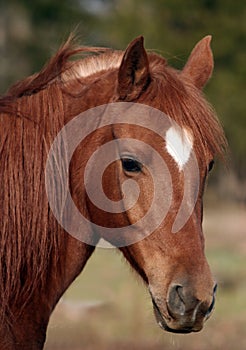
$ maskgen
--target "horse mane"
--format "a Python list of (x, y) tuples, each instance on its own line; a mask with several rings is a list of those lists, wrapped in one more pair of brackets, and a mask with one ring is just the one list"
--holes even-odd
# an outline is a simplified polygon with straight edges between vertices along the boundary
[[(72, 82), (94, 76), (103, 71), (115, 71), (119, 67), (123, 53), (105, 48), (75, 47), (73, 35), (68, 40), (41, 71), (13, 85), (4, 96), (0, 97), (0, 153), (2, 186), (0, 188), (1, 208), (0, 215), (0, 225), (1, 229), (0, 244), (0, 321), (11, 312), (8, 305), (24, 306), (37, 288), (44, 288), (49, 277), (47, 273), (51, 265), (61, 269), (60, 263), (59, 250), (66, 243), (66, 236), (63, 230), (55, 220), (48, 206), (46, 195), (42, 193), (44, 184), (44, 166), (46, 157), (53, 140), (65, 123), (64, 93)], [(222, 154), (226, 143), (222, 129), (213, 111), (200, 92), (187, 82), (185, 88), (181, 82), (178, 72), (168, 66), (163, 58), (155, 54), (149, 54), (152, 84), (149, 90), (141, 95), (138, 102), (150, 104), (162, 91), (162, 98), (158, 98), (155, 107), (162, 110), (182, 126), (188, 126), (193, 132), (203, 150), (208, 148), (213, 154)], [(69, 60), (76, 55), (85, 56), (82, 60)], [(70, 99), (75, 99), (79, 95), (74, 94)], [(17, 175), (16, 167), (21, 170)], [(25, 154), (29, 155), (27, 160)]]
[[(84, 71), (88, 70), (89, 64), (88, 60), (92, 60), (94, 68), (89, 71), (92, 72), (106, 68), (107, 64), (106, 59), (98, 59), (102, 54), (110, 53), (111, 49), (84, 47), (75, 47), (74, 37), (70, 36), (67, 41), (41, 71), (13, 85), (4, 96), (0, 97), (0, 153), (2, 185), (0, 189), (1, 210), (0, 215), (0, 323), (7, 320), (10, 324), (14, 319), (13, 310), (17, 311), (15, 315), (19, 316), (36, 290), (45, 290), (49, 277), (48, 270), (64, 273), (63, 267), (60, 262), (60, 250), (66, 246), (66, 235), (54, 218), (49, 207), (44, 189), (44, 166), (49, 149), (55, 137), (65, 123), (65, 115), (62, 88), (67, 80), (74, 79)], [(76, 55), (85, 55), (84, 60), (71, 61), (70, 58)], [(18, 174), (15, 169), (19, 169)]]

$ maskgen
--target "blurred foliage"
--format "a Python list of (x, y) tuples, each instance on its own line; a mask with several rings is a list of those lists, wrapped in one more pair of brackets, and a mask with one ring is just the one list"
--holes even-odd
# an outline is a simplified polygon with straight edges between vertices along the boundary
[(215, 72), (211, 81), (206, 89), (206, 93), (214, 106), (224, 126), (229, 141), (231, 152), (231, 159), (230, 166), (241, 181), (245, 180), (246, 170), (246, 130), (245, 95), (246, 57), (246, 4), (240, 0), (186, 0), (87, 0), (2, 0), (0, 4), (0, 50), (1, 54), (0, 69), (1, 78), (0, 88), (3, 93), (11, 83), (40, 69), (51, 53), (55, 51), (68, 34), (78, 26), (78, 31), (80, 35), (80, 42), (84, 44), (106, 46), (123, 49), (136, 36), (142, 34), (145, 38), (146, 47), (155, 50), (167, 58), (171, 64), (178, 68), (183, 66), (194, 44), (204, 36), (208, 34), (213, 34), (213, 48), (215, 59)]

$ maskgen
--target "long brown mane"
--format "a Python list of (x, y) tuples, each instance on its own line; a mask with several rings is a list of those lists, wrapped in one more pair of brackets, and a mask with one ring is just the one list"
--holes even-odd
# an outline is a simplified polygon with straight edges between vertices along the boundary
[[(99, 48), (75, 47), (71, 37), (44, 68), (41, 72), (25, 79), (11, 87), (7, 94), (0, 99), (0, 120), (1, 124), (0, 149), (1, 174), (2, 184), (0, 191), (1, 202), (0, 223), (1, 230), (0, 243), (0, 320), (6, 316), (10, 318), (8, 305), (16, 305), (17, 310), (22, 306), (24, 300), (27, 304), (30, 297), (36, 288), (44, 289), (49, 277), (50, 266), (60, 266), (59, 249), (66, 244), (66, 235), (54, 219), (48, 205), (46, 196), (43, 192), (44, 182), (44, 167), (49, 148), (54, 138), (66, 122), (67, 118), (64, 102), (65, 97), (75, 102), (83, 95), (89, 95), (92, 88), (98, 81), (102, 72), (109, 82), (114, 95), (107, 100), (117, 100), (115, 85), (122, 52)], [(187, 81), (185, 87), (178, 77), (180, 73), (169, 67), (164, 59), (155, 54), (149, 54), (152, 82), (147, 95), (144, 91), (137, 102), (151, 104), (155, 97), (162, 91), (162, 98), (155, 103), (154, 107), (159, 108), (169, 115), (179, 124), (188, 126), (193, 132), (194, 136), (202, 151), (210, 151), (213, 155), (222, 154), (225, 146), (224, 134), (212, 110), (205, 100), (194, 86)], [(71, 56), (86, 54), (85, 60), (71, 61)], [(81, 72), (91, 70), (89, 77)], [(76, 86), (76, 91), (70, 90)]]

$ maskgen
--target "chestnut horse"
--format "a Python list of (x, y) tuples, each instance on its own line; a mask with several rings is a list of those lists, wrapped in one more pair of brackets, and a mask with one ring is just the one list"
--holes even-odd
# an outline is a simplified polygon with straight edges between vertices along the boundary
[[(157, 322), (166, 331), (185, 333), (199, 331), (213, 310), (216, 286), (204, 254), (204, 239), (202, 231), (202, 200), (205, 182), (215, 156), (224, 152), (225, 142), (223, 131), (211, 108), (204, 98), (201, 90), (211, 76), (213, 68), (213, 58), (210, 46), (211, 37), (207, 36), (196, 45), (183, 69), (179, 71), (169, 66), (164, 58), (154, 53), (146, 53), (141, 36), (130, 43), (125, 52), (89, 47), (76, 48), (70, 38), (40, 72), (17, 83), (0, 100), (0, 121), (1, 125), (0, 152), (1, 159), (0, 270), (0, 349), (43, 349), (49, 318), (61, 296), (83, 269), (94, 250), (101, 235), (88, 226), (85, 235), (96, 237), (93, 245), (73, 237), (59, 223), (52, 211), (47, 198), (45, 183), (45, 168), (49, 152), (54, 141), (61, 129), (77, 116), (93, 107), (104, 105), (128, 103), (147, 106), (164, 113), (186, 133), (184, 138), (171, 128), (163, 139), (152, 131), (140, 126), (136, 127), (130, 123), (99, 126), (78, 145), (71, 159), (69, 170), (69, 186), (71, 195), (76, 206), (90, 222), (102, 227), (119, 228), (134, 224), (145, 214), (153, 196), (153, 183), (150, 172), (152, 158), (150, 154), (147, 168), (138, 155), (139, 151), (132, 146), (107, 167), (103, 175), (103, 190), (112, 203), (124, 199), (122, 190), (123, 182), (130, 179), (138, 184), (140, 191), (138, 200), (133, 207), (121, 212), (107, 212), (99, 208), (88, 198), (83, 181), (85, 165), (94, 152), (104, 144), (113, 140), (128, 139), (137, 139), (155, 149), (168, 167), (173, 186), (173, 191), (169, 209), (165, 219), (158, 223), (151, 234), (133, 243), (118, 246), (127, 260), (141, 276), (149, 289)], [(184, 225), (174, 232), (172, 228), (184, 194), (184, 180), (185, 166), (193, 151), (199, 170), (199, 186), (194, 207)], [(93, 181), (97, 168), (95, 163), (87, 180)], [(156, 188), (163, 204), (167, 199), (161, 190)], [(75, 54), (85, 55), (82, 59), (68, 60)], [(168, 138), (174, 139), (174, 147), (168, 144)], [(175, 144), (184, 148), (180, 155)], [(149, 119), (149, 125), (156, 123), (155, 119)], [(187, 182), (193, 183), (192, 173)]]

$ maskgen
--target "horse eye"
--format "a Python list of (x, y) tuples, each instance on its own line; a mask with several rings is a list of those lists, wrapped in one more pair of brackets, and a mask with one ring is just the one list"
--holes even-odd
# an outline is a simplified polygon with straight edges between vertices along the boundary
[(212, 160), (209, 164), (208, 168), (208, 172), (210, 172), (213, 168), (214, 164), (214, 160)]
[(143, 165), (136, 160), (131, 158), (121, 158), (122, 166), (125, 171), (130, 172), (137, 172), (137, 173), (141, 172), (142, 166)]

